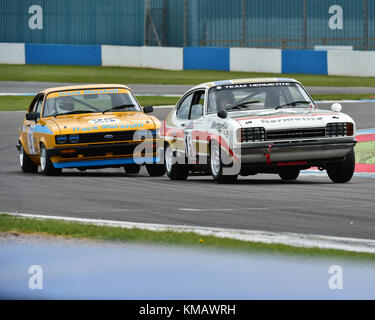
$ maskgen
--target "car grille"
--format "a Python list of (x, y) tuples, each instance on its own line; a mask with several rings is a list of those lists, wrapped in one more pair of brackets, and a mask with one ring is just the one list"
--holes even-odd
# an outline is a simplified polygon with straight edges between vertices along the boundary
[(266, 140), (276, 140), (291, 139), (306, 138), (325, 137), (325, 128), (307, 128), (305, 129), (287, 129), (281, 130), (267, 131), (266, 136)]
[[(125, 145), (123, 144), (109, 144), (94, 146), (82, 147), (78, 149), (73, 149), (74, 152), (67, 154), (60, 153), (59, 155), (63, 158), (76, 158), (79, 154), (85, 157), (103, 157), (109, 154), (116, 156), (129, 155), (133, 155), (135, 148), (141, 143), (130, 143)], [(142, 145), (142, 149), (140, 151), (144, 153), (145, 151), (155, 153), (156, 151), (156, 147), (155, 143), (151, 142), (150, 143)]]
[[(105, 132), (95, 133), (91, 133), (79, 134), (79, 143), (88, 143), (107, 142), (126, 141), (133, 140), (134, 133), (140, 130), (130, 130), (126, 131)], [(150, 130), (150, 132), (154, 135), (156, 134), (156, 130)], [(108, 137), (113, 136), (112, 139)]]

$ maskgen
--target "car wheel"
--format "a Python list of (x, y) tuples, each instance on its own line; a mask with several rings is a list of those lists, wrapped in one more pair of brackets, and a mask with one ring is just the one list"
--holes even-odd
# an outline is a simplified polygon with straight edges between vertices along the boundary
[(150, 176), (153, 177), (157, 177), (162, 176), (164, 175), (166, 171), (165, 170), (165, 166), (162, 164), (146, 164), (146, 169)]
[(174, 160), (176, 160), (173, 154), (173, 150), (171, 146), (171, 145), (168, 144), (165, 149), (165, 173), (166, 171), (168, 177), (172, 180), (186, 180), (189, 174), (187, 165), (185, 164), (179, 164)]
[(28, 156), (25, 152), (23, 147), (22, 144), (20, 145), (19, 158), (20, 166), (23, 172), (28, 173), (36, 173), (38, 169), (38, 167)]
[(289, 168), (284, 170), (283, 170), (279, 172), (279, 175), (282, 180), (288, 181), (292, 181), (297, 179), (300, 173), (300, 170), (298, 169)]
[(47, 152), (47, 150), (44, 144), (41, 144), (40, 151), (40, 164), (43, 175), (44, 174), (48, 176), (52, 176), (59, 175), (62, 171), (62, 169), (59, 169), (55, 168)]
[(347, 155), (345, 160), (339, 163), (338, 163), (331, 167), (327, 168), (327, 173), (329, 177), (333, 182), (338, 183), (345, 183), (351, 180), (355, 170), (355, 156), (354, 149), (347, 154)]
[(124, 169), (127, 174), (138, 174), (140, 170), (140, 165), (136, 164), (128, 164), (124, 166)]
[(224, 166), (223, 165), (221, 155), (221, 148), (217, 142), (213, 141), (211, 144), (210, 151), (210, 171), (211, 175), (215, 182), (220, 183), (234, 183), (237, 181), (238, 175), (225, 175), (223, 174), (223, 170)]

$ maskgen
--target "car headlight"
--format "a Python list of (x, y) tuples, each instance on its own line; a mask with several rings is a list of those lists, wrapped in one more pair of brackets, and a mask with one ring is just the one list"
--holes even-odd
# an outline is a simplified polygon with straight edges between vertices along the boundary
[(55, 139), (56, 139), (56, 143), (59, 144), (65, 144), (67, 141), (67, 135), (57, 135)]
[(69, 135), (69, 141), (72, 143), (78, 143), (79, 141), (79, 135), (77, 134), (73, 134)]
[(265, 128), (261, 127), (255, 127), (253, 128), (242, 128), (238, 130), (237, 135), (237, 140), (240, 142), (248, 142), (265, 141), (266, 137)]
[(349, 122), (338, 122), (336, 123), (328, 123), (326, 126), (326, 136), (330, 137), (347, 136), (352, 136), (354, 132), (354, 127), (353, 123)]

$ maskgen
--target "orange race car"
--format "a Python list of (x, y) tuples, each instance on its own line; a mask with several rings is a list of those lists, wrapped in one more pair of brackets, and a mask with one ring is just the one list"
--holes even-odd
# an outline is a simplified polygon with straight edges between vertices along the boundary
[(158, 132), (161, 124), (157, 118), (147, 114), (153, 111), (153, 107), (149, 106), (142, 108), (128, 87), (118, 84), (98, 84), (94, 85), (86, 85), (51, 88), (39, 92), (32, 101), (19, 131), (18, 145), (20, 166), (23, 172), (37, 172), (40, 165), (42, 173), (49, 175), (60, 174), (63, 168), (76, 168), (82, 171), (89, 169), (111, 167), (124, 167), (126, 173), (138, 173), (141, 165), (145, 165), (148, 172), (151, 176), (162, 176), (165, 172), (164, 166), (159, 164), (158, 147)]

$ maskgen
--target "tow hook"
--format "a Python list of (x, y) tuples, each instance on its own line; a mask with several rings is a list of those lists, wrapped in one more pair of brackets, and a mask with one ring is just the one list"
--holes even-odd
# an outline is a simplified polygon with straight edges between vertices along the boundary
[(266, 156), (267, 162), (266, 160), (267, 164), (269, 164), (271, 163), (270, 155), (272, 148), (272, 146), (274, 145), (270, 144), (269, 143), (267, 151), (263, 154)]

